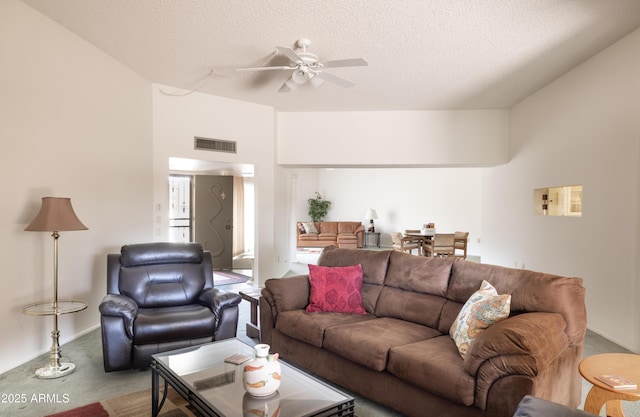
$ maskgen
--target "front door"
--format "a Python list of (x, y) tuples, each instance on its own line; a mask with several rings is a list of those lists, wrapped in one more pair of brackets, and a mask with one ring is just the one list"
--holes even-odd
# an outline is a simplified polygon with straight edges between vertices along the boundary
[(232, 269), (233, 245), (233, 176), (197, 175), (194, 178), (194, 241), (202, 244), (205, 249), (212, 252), (213, 269)]

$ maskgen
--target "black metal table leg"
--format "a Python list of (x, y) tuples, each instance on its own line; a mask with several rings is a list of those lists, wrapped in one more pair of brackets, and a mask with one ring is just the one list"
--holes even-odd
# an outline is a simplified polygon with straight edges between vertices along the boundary
[(163, 395), (161, 400), (159, 400), (159, 375), (156, 368), (155, 364), (151, 364), (152, 372), (152, 417), (157, 417), (160, 411), (163, 406), (168, 394), (168, 385), (167, 380), (163, 378), (164, 382), (164, 390)]

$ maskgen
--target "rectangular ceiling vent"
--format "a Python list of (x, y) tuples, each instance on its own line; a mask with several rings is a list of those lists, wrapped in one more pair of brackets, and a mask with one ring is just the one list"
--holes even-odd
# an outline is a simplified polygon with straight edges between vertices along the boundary
[(200, 137), (194, 137), (194, 148), (197, 150), (206, 150), (220, 152), (237, 153), (237, 141), (229, 141), (217, 139), (212, 139)]

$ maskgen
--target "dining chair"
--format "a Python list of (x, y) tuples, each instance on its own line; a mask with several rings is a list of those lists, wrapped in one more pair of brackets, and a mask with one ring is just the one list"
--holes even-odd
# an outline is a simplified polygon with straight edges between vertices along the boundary
[(433, 256), (438, 256), (442, 257), (447, 256), (454, 256), (454, 244), (455, 234), (437, 234), (434, 236), (433, 251)]
[(428, 257), (432, 257), (435, 255), (434, 242), (434, 237), (425, 237), (422, 242), (422, 255)]
[[(467, 244), (469, 232), (464, 232), (456, 231), (454, 234), (454, 256), (459, 257), (466, 259), (467, 255)], [(462, 251), (462, 254), (459, 254), (458, 251)]]
[(392, 246), (393, 250), (404, 252), (407, 252), (411, 254), (413, 250), (417, 250), (418, 255), (422, 254), (421, 253), (421, 244), (417, 243), (411, 241), (411, 238), (407, 239), (399, 232), (391, 232), (390, 234), (392, 241)]

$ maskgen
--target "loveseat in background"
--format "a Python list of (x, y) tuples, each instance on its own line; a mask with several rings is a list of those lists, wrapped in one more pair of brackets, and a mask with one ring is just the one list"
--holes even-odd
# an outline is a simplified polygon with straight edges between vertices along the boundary
[[(262, 342), (270, 345), (282, 358), (346, 388), (409, 416), (424, 416), (427, 409), (429, 415), (459, 417), (472, 416), (511, 417), (524, 395), (530, 395), (575, 407), (581, 402), (581, 378), (577, 369), (582, 356), (586, 323), (583, 280), (530, 271), (474, 263), (459, 259), (417, 257), (395, 251), (368, 251), (327, 247), (319, 258), (318, 265), (325, 266), (363, 265), (362, 303), (367, 315), (336, 313), (308, 313), (304, 310), (309, 302), (310, 283), (308, 275), (267, 280), (260, 303)], [(501, 294), (511, 294), (511, 312), (509, 317), (480, 332), (463, 359), (448, 332), (465, 302), (480, 286), (483, 280), (489, 281)]]
[(296, 232), (297, 236), (296, 243), (297, 247), (320, 247), (335, 246), (343, 248), (362, 248), (364, 245), (364, 226), (360, 222), (344, 221), (330, 221), (325, 222), (297, 222)]

